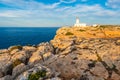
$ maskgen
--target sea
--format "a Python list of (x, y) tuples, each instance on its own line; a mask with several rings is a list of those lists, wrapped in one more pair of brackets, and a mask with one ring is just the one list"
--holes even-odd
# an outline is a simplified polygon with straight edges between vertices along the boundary
[(56, 33), (56, 30), (60, 27), (0, 27), (0, 49), (4, 49), (10, 47), (10, 46), (19, 45), (25, 46), (26, 45), (36, 45), (42, 42), (48, 42), (52, 39), (53, 39)]

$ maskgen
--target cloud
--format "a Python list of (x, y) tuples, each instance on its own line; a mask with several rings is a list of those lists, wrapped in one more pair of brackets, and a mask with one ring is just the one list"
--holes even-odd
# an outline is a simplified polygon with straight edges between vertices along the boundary
[(83, 5), (77, 4), (76, 6), (72, 7), (72, 6), (60, 9), (59, 8), (60, 12), (62, 9), (66, 15), (67, 13), (67, 16), (75, 16), (73, 17), (77, 16), (84, 17), (89, 17), (87, 18), (92, 17), (96, 17), (94, 16), (101, 17), (106, 17), (106, 16), (110, 17), (114, 17), (118, 16), (116, 17), (120, 16), (118, 14), (120, 11), (115, 11), (106, 9), (97, 4), (93, 5)]
[[(52, 25), (59, 25), (63, 23), (63, 24), (67, 23), (70, 24), (74, 23), (73, 21), (76, 16), (80, 17), (80, 19), (84, 20), (86, 22), (92, 19), (96, 19), (94, 20), (97, 21), (104, 19), (103, 22), (107, 21), (110, 18), (112, 18), (117, 21), (120, 16), (120, 10), (116, 10), (108, 9), (103, 7), (99, 4), (88, 5), (86, 4), (74, 4), (74, 6), (68, 5), (66, 6), (61, 4), (64, 4), (73, 3), (77, 0), (61, 0), (58, 2), (50, 4), (46, 4), (41, 2), (37, 2), (33, 0), (28, 0), (30, 1), (24, 0), (0, 0), (0, 3), (13, 7), (16, 7), (16, 9), (1, 9), (0, 12), (0, 18), (7, 18), (9, 23), (7, 24), (14, 23), (16, 20), (17, 25), (19, 25), (23, 26), (22, 22), (23, 23), (26, 25), (29, 23), (31, 23), (31, 25), (39, 26), (40, 25), (44, 26), (47, 25), (47, 27), (50, 23), (50, 27)], [(13, 20), (14, 22), (9, 21), (9, 20), (15, 18), (17, 19)], [(1, 21), (0, 25), (3, 24)], [(47, 24), (45, 23), (43, 22), (47, 22)], [(23, 21), (26, 20), (25, 22)]]
[(76, 2), (76, 0), (60, 0), (61, 3), (72, 3)]
[(1, 0), (0, 3), (7, 5), (11, 7), (15, 7), (21, 9), (38, 9), (42, 7), (43, 9), (43, 7), (46, 8), (51, 9), (57, 7), (58, 4), (59, 6), (60, 2), (51, 4), (47, 5), (49, 4), (46, 5), (42, 3), (32, 0), (26, 1), (28, 0)]
[(9, 10), (1, 12), (0, 13), (0, 17), (28, 17), (31, 13), (32, 15), (31, 11), (19, 10)]
[(107, 6), (113, 8), (118, 8), (116, 9), (120, 8), (120, 0), (106, 0), (108, 1), (104, 4)]
[(1, 17), (24, 17), (39, 18), (37, 17), (41, 18), (39, 17), (46, 18), (62, 18), (73, 17), (78, 16), (83, 17), (87, 17), (92, 16), (90, 17), (94, 16), (92, 17), (97, 16), (120, 16), (118, 15), (119, 11), (109, 10), (104, 8), (98, 4), (90, 5), (81, 4), (77, 4), (74, 6), (67, 6), (61, 7), (59, 6), (63, 3), (60, 2), (71, 3), (77, 1), (75, 0), (60, 0), (59, 2), (51, 4), (44, 4), (40, 2), (38, 2), (31, 0), (32, 1), (21, 0), (17, 1), (19, 0), (1, 0), (4, 4), (8, 4), (9, 5), (14, 4), (14, 6), (20, 7), (17, 9), (1, 11), (0, 14)]

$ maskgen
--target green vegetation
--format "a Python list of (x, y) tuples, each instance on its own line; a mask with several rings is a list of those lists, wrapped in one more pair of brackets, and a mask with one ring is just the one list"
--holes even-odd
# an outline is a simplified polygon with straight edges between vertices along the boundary
[(13, 68), (22, 63), (23, 62), (18, 59), (16, 59), (13, 63)]
[(41, 70), (36, 73), (32, 74), (29, 75), (28, 80), (39, 80), (37, 79), (42, 78), (46, 76), (46, 70)]
[(120, 27), (119, 25), (101, 25), (98, 27), (103, 28), (111, 28), (116, 27)]
[(81, 29), (77, 31), (83, 32), (86, 30)]
[(68, 32), (64, 35), (73, 35), (73, 33), (69, 32)]
[(104, 25), (100, 25), (99, 28), (103, 28), (103, 29), (109, 26)]
[(10, 52), (14, 50), (15, 49), (17, 49), (22, 50), (22, 46), (20, 45), (15, 45), (17, 46), (12, 46), (9, 50)]

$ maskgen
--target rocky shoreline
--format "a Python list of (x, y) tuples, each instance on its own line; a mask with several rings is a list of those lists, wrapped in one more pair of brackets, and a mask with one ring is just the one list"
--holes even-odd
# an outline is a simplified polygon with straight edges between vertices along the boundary
[[(102, 28), (96, 28), (92, 27), (94, 28), (60, 28), (57, 32), (54, 39), (49, 42), (41, 43), (35, 46), (12, 46), (7, 49), (0, 50), (0, 80), (120, 80), (120, 34), (119, 36), (120, 29), (115, 27), (116, 28), (110, 29), (112, 28), (107, 29), (105, 28), (101, 30), (103, 31), (99, 30)], [(77, 33), (76, 31), (81, 31)], [(90, 31), (91, 33), (87, 35)]]

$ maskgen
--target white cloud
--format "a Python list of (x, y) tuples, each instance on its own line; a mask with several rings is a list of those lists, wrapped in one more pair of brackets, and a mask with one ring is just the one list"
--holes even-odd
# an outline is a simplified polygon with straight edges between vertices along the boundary
[(1, 12), (0, 13), (0, 17), (29, 17), (30, 14), (32, 14), (31, 11), (19, 10), (9, 10)]
[[(10, 6), (14, 6), (18, 7), (18, 9), (0, 10), (0, 17), (7, 17), (11, 19), (14, 18), (20, 19), (21, 17), (23, 21), (26, 18), (32, 19), (27, 21), (31, 23), (35, 23), (35, 24), (31, 24), (31, 25), (35, 25), (36, 24), (38, 26), (40, 25), (39, 21), (43, 24), (43, 22), (47, 21), (48, 23), (52, 25), (52, 23), (53, 25), (55, 20), (56, 25), (61, 23), (62, 24), (62, 20), (64, 20), (68, 21), (69, 24), (71, 24), (71, 21), (77, 16), (87, 21), (92, 18), (96, 19), (96, 21), (102, 19), (104, 16), (104, 18), (107, 17), (106, 20), (108, 20), (108, 17), (115, 19), (114, 20), (118, 17), (120, 17), (120, 10), (117, 10), (115, 11), (111, 9), (107, 9), (103, 7), (98, 4), (90, 5), (81, 4), (77, 4), (73, 6), (62, 6), (61, 8), (61, 4), (70, 3), (72, 3), (76, 1), (77, 0), (60, 0), (59, 2), (51, 4), (45, 4), (38, 2), (37, 2), (33, 0), (28, 1), (24, 0), (0, 0), (0, 2), (1, 2), (5, 4)], [(44, 25), (48, 25), (49, 24), (45, 24), (44, 22)], [(23, 22), (19, 23), (20, 24), (24, 23)], [(64, 21), (63, 21), (64, 24), (66, 22)], [(25, 22), (27, 23), (26, 25), (29, 23)], [(37, 21), (38, 23), (38, 24), (36, 23)], [(37, 19), (38, 19), (40, 20), (36, 20)], [(48, 20), (43, 20), (46, 19)], [(18, 22), (20, 21), (19, 19)], [(9, 20), (8, 22), (10, 23)], [(103, 22), (105, 22), (104, 20)]]
[(12, 7), (23, 9), (37, 9), (43, 7), (41, 8), (45, 8), (48, 9), (46, 8), (51, 9), (57, 7), (60, 3), (60, 2), (47, 5), (44, 4), (33, 0), (28, 0), (30, 1), (24, 0), (0, 0), (0, 4), (1, 3), (8, 5)]
[[(16, 0), (12, 1), (14, 0), (1, 0), (5, 2), (10, 2), (9, 5), (13, 4), (17, 4), (15, 5), (18, 6), (22, 9), (9, 10), (3, 11), (0, 12), (0, 16), (5, 17), (34, 17), (32, 18), (38, 17), (49, 18), (54, 17), (58, 18), (71, 17), (75, 17), (76, 15), (81, 17), (85, 16), (83, 17), (96, 16), (119, 16), (118, 12), (120, 11), (115, 11), (106, 9), (100, 6), (99, 4), (91, 5), (76, 4), (75, 6), (69, 6), (59, 7), (60, 4), (62, 4), (61, 1), (56, 3), (50, 4), (45, 4), (38, 2), (34, 1), (30, 1), (20, 0), (21, 1)], [(66, 1), (73, 2), (76, 0), (63, 0)]]
[(75, 0), (60, 0), (60, 2), (67, 3), (73, 3), (77, 1)]
[(17, 15), (13, 15), (12, 13), (6, 12), (2, 12), (4, 13), (0, 13), (0, 17), (17, 17)]
[(109, 7), (114, 8), (120, 9), (120, 0), (109, 0), (104, 4)]

